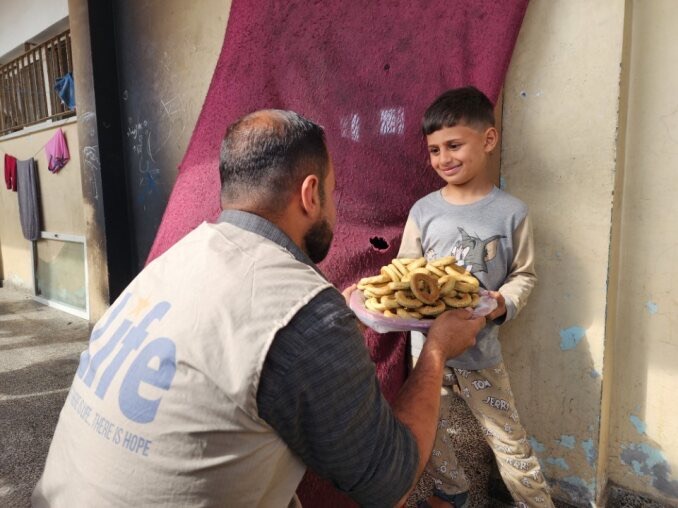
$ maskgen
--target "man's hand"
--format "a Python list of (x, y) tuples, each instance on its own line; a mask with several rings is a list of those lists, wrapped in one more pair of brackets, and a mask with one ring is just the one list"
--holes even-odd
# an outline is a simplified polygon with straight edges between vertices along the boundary
[(471, 310), (465, 309), (446, 311), (437, 317), (433, 323), (428, 333), (426, 342), (434, 342), (431, 345), (441, 350), (445, 358), (453, 358), (458, 356), (471, 346), (475, 345), (475, 340), (478, 333), (485, 325), (486, 321), (484, 317), (473, 318)]
[(347, 306), (349, 305), (351, 295), (357, 288), (357, 284), (353, 284), (343, 290), (342, 294), (345, 299)]
[(503, 296), (500, 292), (496, 291), (489, 291), (489, 296), (493, 298), (497, 301), (497, 308), (488, 315), (487, 318), (489, 320), (493, 320), (498, 318), (502, 316), (506, 313), (506, 309), (505, 300)]
[[(357, 288), (357, 284), (353, 284), (343, 290), (342, 294), (346, 301), (346, 305), (350, 307), (350, 299), (352, 294)], [(356, 323), (359, 330), (363, 335), (367, 327), (360, 321), (356, 318)]]

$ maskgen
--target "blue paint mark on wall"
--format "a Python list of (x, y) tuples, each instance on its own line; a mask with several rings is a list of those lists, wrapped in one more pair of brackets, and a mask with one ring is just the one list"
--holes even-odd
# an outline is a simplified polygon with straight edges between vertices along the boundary
[(637, 475), (647, 476), (651, 478), (653, 486), (663, 494), (673, 497), (678, 497), (678, 480), (673, 480), (670, 466), (661, 451), (644, 443), (632, 443), (621, 446), (621, 450), (620, 458), (623, 463), (631, 467)]
[(581, 442), (581, 445), (584, 450), (586, 457), (587, 461), (592, 468), (595, 464), (595, 461), (597, 457), (597, 451), (592, 439), (588, 439)]
[(646, 423), (636, 416), (635, 415), (631, 415), (629, 419), (634, 426), (637, 432), (642, 435), (646, 435), (647, 425)]
[(567, 328), (560, 331), (560, 335), (561, 339), (560, 346), (561, 350), (565, 351), (575, 348), (585, 335), (585, 331), (582, 327), (576, 326), (571, 327)]
[(658, 310), (658, 306), (655, 302), (649, 301), (647, 301), (645, 305), (646, 308), (649, 314), (652, 315), (656, 314)]
[(547, 463), (554, 465), (564, 470), (570, 470), (569, 466), (566, 461), (562, 458), (549, 457), (546, 460)]
[(529, 440), (530, 444), (532, 448), (536, 453), (540, 453), (545, 451), (545, 446), (534, 438), (535, 437), (530, 437)]
[(592, 379), (593, 378), (599, 378), (601, 375), (598, 371), (592, 368), (589, 373)]
[(559, 483), (571, 497), (573, 501), (577, 501), (579, 502), (592, 500), (595, 496), (595, 480), (588, 482), (577, 476), (569, 476), (563, 478)]
[(555, 441), (562, 446), (570, 449), (574, 449), (576, 441), (576, 440), (574, 436), (565, 435), (561, 435), (560, 439)]

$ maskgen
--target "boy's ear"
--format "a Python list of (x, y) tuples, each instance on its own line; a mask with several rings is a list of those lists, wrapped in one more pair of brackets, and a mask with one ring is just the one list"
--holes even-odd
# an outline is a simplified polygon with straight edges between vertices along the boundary
[(495, 127), (490, 127), (485, 131), (484, 136), (484, 150), (489, 153), (495, 148), (498, 142), (499, 134)]

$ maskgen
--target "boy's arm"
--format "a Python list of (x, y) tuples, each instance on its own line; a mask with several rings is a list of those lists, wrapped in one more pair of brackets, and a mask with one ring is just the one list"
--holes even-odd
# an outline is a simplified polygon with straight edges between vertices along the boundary
[(408, 218), (403, 231), (403, 234), (399, 251), (397, 255), (398, 258), (420, 258), (423, 254), (421, 243), (421, 234), (419, 229), (411, 215)]
[(509, 274), (504, 283), (498, 290), (505, 299), (506, 313), (502, 320), (501, 316), (497, 321), (508, 321), (514, 318), (526, 304), (529, 296), (537, 280), (534, 264), (535, 253), (531, 222), (527, 214), (525, 218), (513, 233), (514, 257)]

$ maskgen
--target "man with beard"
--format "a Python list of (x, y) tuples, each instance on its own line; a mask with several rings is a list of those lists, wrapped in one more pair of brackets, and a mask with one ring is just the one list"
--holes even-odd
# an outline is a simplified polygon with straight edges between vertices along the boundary
[(484, 323), (463, 310), (444, 313), (435, 320), (420, 358), (392, 409), (381, 395), (373, 366), (354, 317), (341, 293), (329, 283), (314, 265), (328, 254), (336, 213), (333, 197), (335, 179), (322, 128), (291, 111), (265, 110), (246, 115), (228, 128), (220, 154), (223, 212), (215, 224), (202, 224), (148, 266), (131, 283), (94, 328), (58, 422), (42, 478), (34, 490), (33, 506), (187, 506), (272, 507), (299, 506), (294, 492), (307, 466), (328, 479), (363, 506), (390, 506), (404, 501), (432, 451), (444, 361), (471, 346)]

